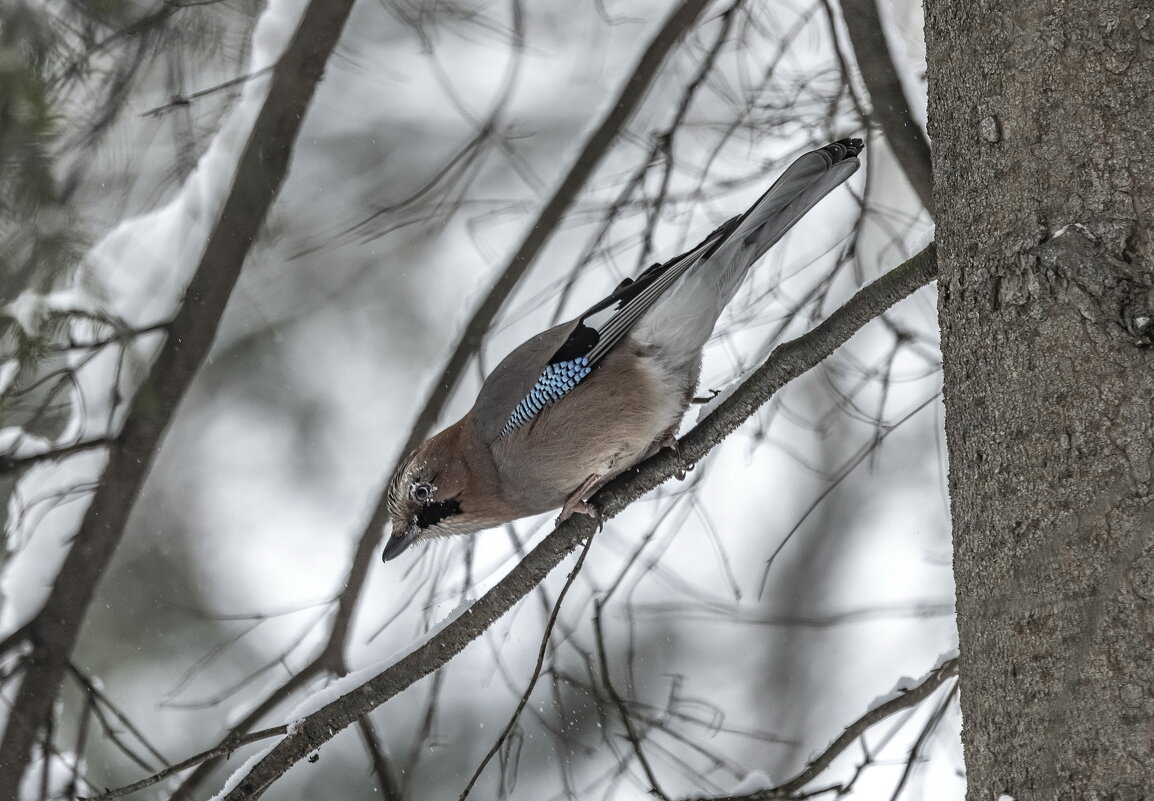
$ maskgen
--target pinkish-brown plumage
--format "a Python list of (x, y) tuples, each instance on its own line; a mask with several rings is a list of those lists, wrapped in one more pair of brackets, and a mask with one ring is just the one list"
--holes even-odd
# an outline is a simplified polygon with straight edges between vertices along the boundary
[(799, 157), (748, 212), (725, 223), (694, 249), (627, 282), (578, 318), (537, 335), (511, 352), (486, 380), (473, 407), (461, 420), (424, 443), (402, 464), (390, 482), (388, 501), (392, 530), (383, 558), (391, 560), (415, 541), (444, 535), (468, 534), (564, 505), (566, 512), (583, 509), (582, 501), (602, 483), (642, 460), (671, 438), (695, 390), (703, 349), (723, 308), (730, 301), (751, 265), (809, 210), (857, 169), (861, 140), (842, 140)]

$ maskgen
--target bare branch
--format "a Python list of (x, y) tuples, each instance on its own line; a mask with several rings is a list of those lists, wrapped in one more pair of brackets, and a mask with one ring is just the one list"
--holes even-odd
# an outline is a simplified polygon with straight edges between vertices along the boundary
[(156, 784), (173, 775), (205, 762), (222, 756), (226, 756), (242, 746), (287, 733), (289, 727), (282, 725), (230, 738), (222, 743), (131, 784), (93, 796), (81, 797), (77, 801), (107, 801), (129, 795)]
[(885, 719), (902, 710), (911, 708), (927, 698), (947, 681), (958, 675), (958, 657), (946, 661), (933, 671), (917, 686), (867, 712), (849, 725), (839, 737), (795, 777), (776, 787), (739, 796), (699, 797), (691, 801), (766, 801), (791, 797), (822, 773), (839, 756), (870, 728)]
[(581, 570), (593, 539), (591, 534), (585, 541), (585, 545), (565, 584), (560, 592), (547, 621), (538, 655), (531, 678), (506, 726), (482, 761), (459, 797), (459, 801), (465, 801), (486, 767), (502, 746), (514, 728), (534, 689), (542, 671), (552, 632), (555, 625), (564, 599)]
[(897, 801), (912, 775), (913, 771), (921, 757), (925, 745), (939, 726), (949, 706), (958, 694), (958, 685), (956, 682), (950, 691), (942, 701), (926, 723), (911, 749), (901, 776), (889, 801)]
[(848, 32), (863, 79), (869, 92), (873, 113), (908, 180), (929, 215), (936, 216), (932, 191), (931, 153), (928, 141), (913, 118), (881, 24), (876, 0), (842, 0), (841, 4)]
[[(601, 123), (586, 141), (580, 153), (550, 200), (529, 228), (524, 240), (489, 293), (478, 307), (411, 429), (410, 437), (401, 450), (401, 456), (407, 454), (428, 435), (448, 400), (452, 389), (475, 352), (497, 313), (562, 220), (565, 213), (644, 98), (663, 61), (685, 32), (690, 29), (708, 4), (706, 0), (678, 3), (650, 42)], [(387, 522), (386, 491), (382, 487), (377, 504), (360, 535), (344, 584), (328, 642), (314, 666), (339, 673), (345, 672), (343, 655), (350, 625)], [(204, 779), (212, 765), (207, 763), (185, 781), (181, 795)], [(250, 715), (234, 731), (255, 723), (255, 717)]]
[(42, 452), (20, 457), (0, 455), (0, 475), (19, 471), (43, 462), (61, 459), (79, 453), (108, 446), (113, 442), (110, 438), (98, 438), (98, 439), (79, 442)]
[(169, 103), (153, 108), (141, 113), (141, 116), (156, 116), (174, 108), (189, 105), (194, 101), (206, 96), (240, 85), (263, 75), (267, 72), (275, 68), (275, 64), (226, 81), (205, 89), (194, 92), (188, 95), (177, 95), (172, 97)]
[(320, 0), (309, 4), (272, 77), (267, 96), (239, 160), (234, 181), (162, 351), (137, 394), (122, 433), (110, 447), (108, 465), (45, 605), (33, 620), (30, 637), (33, 647), (0, 744), (0, 801), (15, 801), (36, 737), (49, 720), (86, 611), (105, 568), (120, 541), (129, 514), (156, 455), (160, 441), (195, 374), (207, 354), (242, 265), (287, 172), (294, 141), (314, 91), (352, 5), (352, 0)]
[(374, 772), (380, 785), (380, 791), (385, 801), (401, 801), (403, 796), (394, 779), (379, 736), (369, 716), (364, 716), (358, 720), (358, 726), (370, 758)]
[[(330, 669), (323, 660), (324, 653), (288, 679), (267, 696), (236, 724), (217, 747), (224, 747), (230, 739), (241, 736), (273, 709), (318, 676), (324, 676)], [(171, 795), (172, 801), (182, 801), (193, 798), (192, 792), (217, 765), (218, 756), (202, 761), (196, 768)]]
[[(369, 681), (297, 722), (290, 734), (253, 766), (225, 797), (226, 801), (257, 799), (291, 766), (319, 748), (335, 734), (420, 679), (444, 665), (524, 597), (581, 542), (594, 534), (595, 522), (588, 516), (576, 515), (558, 527), (478, 601), (434, 637)], [(606, 520), (616, 515), (636, 499), (698, 461), (761, 406), (780, 388), (818, 364), (874, 317), (936, 278), (936, 249), (933, 245), (864, 288), (812, 331), (775, 349), (768, 360), (733, 394), (682, 439), (677, 453), (665, 450), (610, 483), (591, 499)]]
[(650, 785), (650, 794), (665, 801), (669, 801), (669, 796), (662, 790), (654, 772), (642, 748), (641, 739), (634, 727), (631, 715), (625, 703), (612, 684), (602, 625), (602, 613), (603, 605), (601, 601), (595, 603), (594, 625), (596, 642), (603, 683), (610, 698), (617, 708), (626, 729), (628, 739)]

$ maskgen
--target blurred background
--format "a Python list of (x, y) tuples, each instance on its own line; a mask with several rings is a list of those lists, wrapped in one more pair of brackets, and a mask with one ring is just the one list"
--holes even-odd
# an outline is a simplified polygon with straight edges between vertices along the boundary
[[(373, 507), (464, 326), (601, 120), (674, 4), (649, 0), (381, 0), (361, 0), (331, 58), (294, 149), (291, 170), (233, 294), (211, 354), (182, 404), (84, 624), (50, 741), (39, 747), (26, 798), (73, 798), (128, 784), (242, 732), (289, 722), (300, 705), (347, 670), (383, 669), (497, 579), (552, 528), (552, 514), (472, 537), (433, 542), (385, 565), (371, 551), (365, 581), (350, 579)], [(523, 711), (471, 792), (476, 799), (651, 799), (640, 750), (668, 797), (719, 796), (783, 783), (905, 677), (923, 677), (955, 646), (934, 288), (929, 286), (897, 306), (776, 397), (696, 469), (637, 503), (597, 535), (544, 643), (542, 672)], [(1, 1), (0, 122), (4, 366), (0, 371), (6, 534), (0, 554), (0, 638), (16, 632), (43, 603), (103, 462), (102, 450), (86, 445), (116, 428), (174, 310), (262, 100), (267, 72), (294, 28), (304, 2)], [(875, 120), (840, 7), (830, 1), (730, 0), (711, 4), (665, 59), (656, 81), (501, 312), (454, 389), (438, 428), (467, 411), (483, 376), (521, 340), (584, 309), (627, 277), (696, 243), (723, 220), (744, 210), (800, 152), (849, 135), (866, 138), (864, 167), (762, 261), (723, 318), (708, 351), (699, 395), (725, 388), (925, 243), (933, 225)], [(272, 787), (268, 798), (456, 799), (505, 728), (532, 676), (548, 621), (573, 558), (448, 665), (348, 729)], [(950, 681), (923, 703), (873, 727), (808, 788), (858, 799), (962, 798), (964, 782), (956, 698)], [(877, 10), (916, 125), (925, 121), (921, 6), (909, 0), (879, 0)], [(212, 797), (258, 745), (142, 790), (135, 798)], [(20, 675), (20, 648), (0, 651), (0, 698), (9, 703)]]

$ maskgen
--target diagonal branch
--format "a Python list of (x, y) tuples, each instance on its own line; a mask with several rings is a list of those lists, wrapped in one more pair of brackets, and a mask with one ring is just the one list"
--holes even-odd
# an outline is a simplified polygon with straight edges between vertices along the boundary
[[(707, 7), (710, 0), (679, 0), (647, 45), (628, 79), (622, 86), (597, 128), (591, 133), (559, 186), (531, 225), (522, 242), (486, 296), (475, 309), (444, 369), (436, 380), (399, 456), (407, 455), (428, 436), (449, 399), (454, 386), (477, 351), (501, 308), (560, 224), (566, 212), (642, 103), (664, 60)], [(387, 523), (387, 487), (382, 487), (376, 504), (359, 537), (338, 603), (328, 641), (313, 666), (339, 675), (347, 672), (343, 655), (350, 626)], [(218, 762), (214, 760), (202, 764), (182, 785), (175, 797), (185, 797), (188, 791), (202, 782)], [(234, 734), (256, 723), (258, 716), (254, 714), (232, 730)], [(269, 704), (261, 704), (259, 709), (267, 711)]]
[[(486, 594), (432, 638), (375, 677), (291, 726), (291, 733), (251, 767), (224, 797), (226, 801), (248, 801), (259, 798), (281, 775), (357, 719), (448, 662), (541, 582), (577, 545), (593, 534), (595, 523), (589, 516), (577, 515), (560, 525)], [(591, 499), (605, 519), (615, 516), (636, 499), (699, 460), (788, 383), (818, 364), (872, 319), (897, 302), (935, 279), (937, 268), (936, 249), (933, 245), (856, 293), (853, 298), (812, 331), (775, 349), (768, 360), (732, 395), (680, 441), (678, 452), (665, 450), (610, 483)]]
[(880, 21), (877, 0), (842, 0), (841, 5), (849, 36), (862, 77), (870, 96), (873, 114), (912, 187), (931, 218), (935, 216), (935, 206), (932, 195), (931, 153), (928, 141), (913, 118)]
[(272, 77), (267, 96), (240, 157), (233, 183), (160, 355), (136, 395), (123, 430), (109, 448), (108, 464), (43, 608), (32, 621), (28, 635), (33, 647), (0, 744), (0, 801), (15, 801), (36, 737), (48, 724), (86, 611), (105, 568), (122, 538), (125, 524), (175, 412), (211, 346), (222, 314), (241, 268), (285, 176), (297, 133), (352, 5), (352, 0), (314, 0), (306, 10)]
[[(868, 711), (851, 724), (820, 754), (815, 758), (797, 775), (786, 782), (775, 787), (737, 796), (709, 797), (696, 798), (690, 801), (769, 801), (773, 799), (797, 798), (799, 791), (825, 771), (836, 759), (871, 727), (900, 711), (911, 708), (927, 699), (948, 680), (958, 675), (959, 659), (955, 657), (946, 661), (930, 673), (916, 686)], [(956, 684), (947, 699), (951, 699), (956, 689)]]

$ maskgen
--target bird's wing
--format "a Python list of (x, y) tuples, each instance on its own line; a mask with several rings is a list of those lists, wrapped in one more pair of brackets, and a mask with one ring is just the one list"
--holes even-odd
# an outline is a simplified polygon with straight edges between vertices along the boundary
[(749, 267), (823, 197), (851, 175), (858, 167), (856, 156), (861, 150), (861, 140), (842, 140), (800, 156), (747, 212), (725, 222), (691, 250), (665, 263), (653, 265), (635, 280), (624, 281), (612, 294), (589, 309), (576, 320), (566, 339), (548, 360), (535, 381), (511, 411), (497, 435), (503, 437), (533, 419), (538, 413), (559, 400), (591, 373), (598, 363), (627, 335), (636, 322), (660, 300), (677, 280), (699, 265), (717, 260), (715, 287), (708, 304), (719, 311), (730, 298)]

